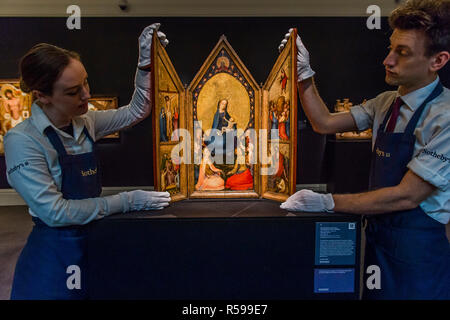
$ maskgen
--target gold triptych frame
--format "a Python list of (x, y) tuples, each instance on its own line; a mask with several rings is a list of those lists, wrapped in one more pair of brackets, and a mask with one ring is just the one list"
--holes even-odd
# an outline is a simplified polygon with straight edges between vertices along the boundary
[(155, 36), (152, 43), (152, 75), (151, 79), (153, 108), (152, 116), (153, 124), (154, 184), (156, 190), (169, 191), (173, 201), (191, 198), (267, 198), (284, 202), (295, 190), (296, 180), (297, 140), (296, 136), (297, 95), (296, 48), (295, 43), (296, 31), (295, 29), (276, 61), (265, 84), (260, 87), (225, 37), (221, 37), (188, 87), (184, 88), (165, 49)]

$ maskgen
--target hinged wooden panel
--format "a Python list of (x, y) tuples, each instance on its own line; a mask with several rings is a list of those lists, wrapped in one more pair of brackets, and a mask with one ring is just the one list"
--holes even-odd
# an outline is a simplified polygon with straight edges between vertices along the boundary
[(187, 198), (187, 165), (179, 160), (181, 158), (175, 155), (184, 156), (177, 152), (172, 152), (175, 148), (179, 148), (183, 140), (178, 129), (186, 129), (186, 119), (185, 90), (168, 56), (166, 51), (155, 35), (152, 42), (152, 64), (151, 68), (152, 72), (151, 82), (152, 90), (152, 96), (151, 101), (153, 105), (152, 113), (153, 125), (153, 148), (154, 170), (154, 185), (156, 190), (161, 191), (168, 191), (171, 195), (172, 201), (181, 200)]
[[(277, 59), (263, 87), (263, 98), (262, 107), (261, 128), (267, 129), (268, 135), (267, 140), (265, 144), (270, 161), (266, 161), (262, 168), (268, 170), (267, 174), (261, 173), (262, 197), (275, 200), (282, 201), (286, 200), (289, 196), (295, 192), (296, 182), (297, 136), (297, 57), (297, 48), (295, 42), (298, 30), (294, 29), (285, 47)], [(264, 149), (264, 144), (259, 147)]]

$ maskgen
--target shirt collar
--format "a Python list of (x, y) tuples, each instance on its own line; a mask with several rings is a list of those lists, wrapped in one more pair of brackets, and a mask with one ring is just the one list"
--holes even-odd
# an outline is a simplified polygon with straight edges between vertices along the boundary
[(31, 115), (30, 117), (36, 127), (40, 133), (44, 134), (45, 129), (50, 126), (54, 128), (61, 135), (67, 138), (75, 138), (77, 141), (83, 131), (84, 123), (81, 118), (77, 117), (72, 119), (72, 123), (74, 130), (74, 135), (73, 137), (65, 132), (56, 128), (53, 124), (48, 118), (40, 106), (35, 102), (31, 105)]
[(397, 93), (397, 96), (400, 96), (404, 103), (413, 111), (414, 111), (420, 107), (420, 106), (431, 93), (439, 82), (439, 75), (433, 82), (426, 86), (409, 93), (405, 95), (401, 96)]

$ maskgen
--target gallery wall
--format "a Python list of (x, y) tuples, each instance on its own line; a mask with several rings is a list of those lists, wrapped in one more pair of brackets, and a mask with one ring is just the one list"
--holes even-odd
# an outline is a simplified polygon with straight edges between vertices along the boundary
[[(366, 28), (366, 17), (234, 18), (170, 18), (166, 17), (130, 18), (81, 18), (81, 30), (67, 30), (65, 18), (16, 18), (0, 18), (0, 79), (18, 78), (18, 62), (21, 56), (36, 43), (46, 42), (79, 52), (89, 75), (91, 94), (118, 96), (119, 105), (126, 105), (132, 96), (134, 75), (138, 56), (137, 38), (144, 27), (154, 22), (161, 22), (161, 31), (165, 32), (170, 42), (166, 49), (183, 83), (188, 86), (223, 33), (258, 83), (264, 83), (278, 55), (277, 48), (282, 38), (290, 27), (297, 27), (311, 55), (311, 64), (316, 73), (316, 80), (321, 96), (331, 111), (337, 99), (348, 98), (355, 104), (375, 96), (385, 90), (394, 90), (384, 83), (384, 69), (382, 62), (386, 54), (390, 32), (384, 17), (379, 31)], [(153, 186), (152, 155), (152, 128), (151, 117), (134, 127), (122, 131), (119, 140), (100, 141), (99, 146), (104, 186)], [(329, 176), (327, 169), (333, 159), (325, 157), (327, 137), (313, 133), (303, 113), (299, 107), (297, 182), (305, 184), (326, 183)], [(4, 158), (0, 156), (0, 188), (9, 188), (5, 177)], [(450, 86), (450, 78), (447, 66), (440, 74), (444, 86)]]

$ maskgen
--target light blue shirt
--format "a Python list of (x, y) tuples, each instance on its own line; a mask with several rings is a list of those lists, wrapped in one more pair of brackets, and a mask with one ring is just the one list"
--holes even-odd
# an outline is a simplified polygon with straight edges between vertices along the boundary
[[(418, 176), (437, 188), (434, 192), (420, 204), (421, 208), (431, 217), (444, 224), (448, 223), (450, 219), (450, 101), (450, 90), (445, 87), (443, 93), (432, 101), (428, 103), (421, 116), (414, 132), (416, 139), (413, 156), (407, 167)], [(359, 130), (373, 129), (372, 146), (373, 148), (377, 135), (377, 131), (393, 101), (400, 95), (397, 91), (387, 91), (361, 105), (353, 107), (350, 111)], [(438, 78), (428, 85), (405, 95), (401, 97), (404, 103), (400, 109), (400, 113), (395, 126), (394, 132), (403, 132), (412, 116), (439, 82)]]
[(31, 116), (7, 132), (4, 140), (7, 178), (10, 184), (24, 200), (29, 207), (29, 213), (33, 216), (38, 217), (48, 225), (53, 227), (85, 224), (113, 213), (122, 212), (126, 201), (124, 194), (79, 200), (67, 200), (62, 197), (61, 188), (62, 176), (57, 153), (44, 133), (45, 128), (52, 126), (60, 138), (68, 154), (78, 154), (92, 151), (92, 144), (83, 131), (84, 125), (95, 141), (107, 135), (137, 123), (150, 113), (149, 93), (137, 87), (130, 104), (115, 110), (95, 111), (89, 111), (84, 115), (73, 118), (72, 123), (74, 130), (74, 135), (72, 136), (54, 126), (40, 107), (34, 102), (31, 108)]

